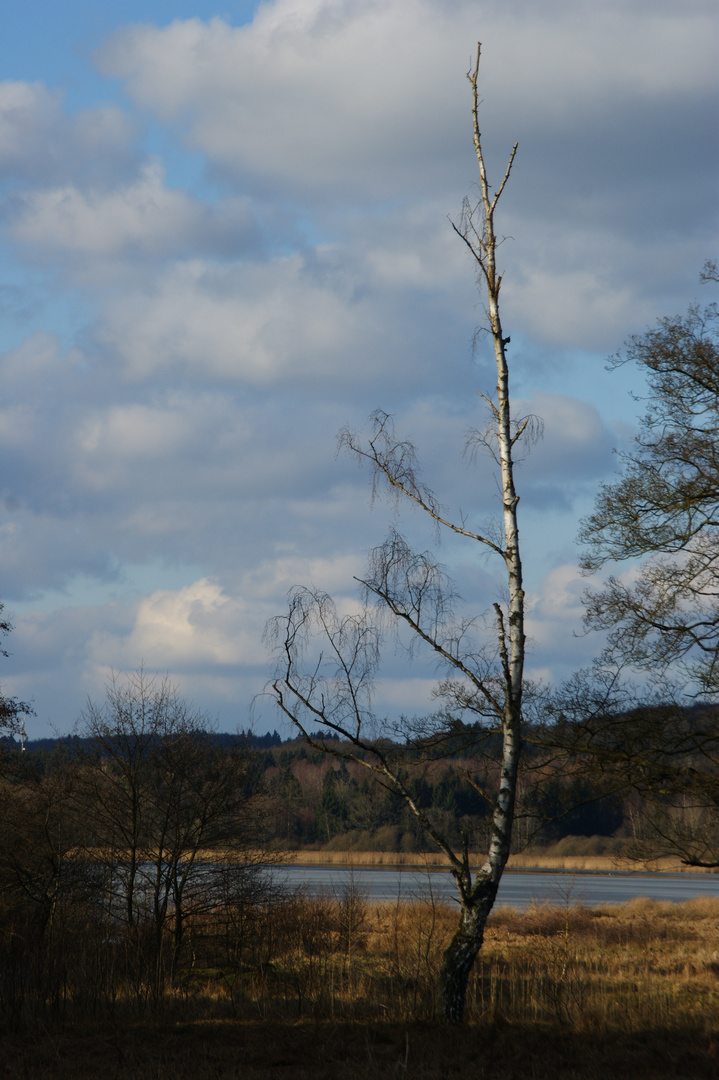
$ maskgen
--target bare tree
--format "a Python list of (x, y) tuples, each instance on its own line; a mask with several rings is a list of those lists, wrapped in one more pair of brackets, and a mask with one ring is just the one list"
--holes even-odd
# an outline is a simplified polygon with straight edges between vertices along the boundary
[[(34, 710), (31, 705), (16, 698), (5, 697), (0, 692), (0, 735), (6, 734), (11, 735), (16, 734), (21, 731), (22, 723), (22, 717), (26, 714), (33, 714)], [(4, 606), (0, 601), (0, 638), (7, 635), (12, 631), (13, 626), (8, 619), (2, 617)], [(0, 645), (0, 656), (5, 657), (9, 655), (8, 651)]]
[[(619, 479), (601, 487), (593, 513), (585, 520), (579, 537), (585, 543), (584, 570), (592, 573), (613, 562), (644, 560), (634, 579), (612, 574), (600, 589), (588, 591), (586, 598), (586, 621), (589, 627), (609, 631), (605, 660), (657, 672), (672, 665), (704, 693), (717, 693), (719, 678), (719, 309), (714, 303), (701, 308), (694, 304), (686, 314), (660, 319), (657, 327), (631, 339), (613, 364), (635, 362), (648, 378), (648, 406), (629, 451), (620, 454), (623, 471)], [(716, 264), (709, 262), (701, 275), (704, 281), (719, 281)]]
[[(304, 587), (292, 590), (288, 614), (274, 620), (267, 629), (278, 662), (272, 692), (277, 704), (314, 746), (360, 763), (403, 799), (425, 832), (447, 858), (461, 901), (459, 925), (445, 953), (441, 973), (442, 1009), (448, 1022), (462, 1022), (469, 975), (483, 940), (484, 929), (510, 852), (520, 757), (524, 658), (525, 654), (524, 603), (513, 455), (519, 438), (532, 434), (532, 418), (512, 419), (507, 352), (509, 342), (502, 325), (499, 300), (502, 277), (497, 265), (496, 209), (515, 160), (516, 143), (499, 187), (492, 193), (487, 177), (480, 133), (478, 80), (481, 46), (467, 76), (471, 86), (474, 143), (479, 173), (479, 199), (464, 202), (461, 218), (453, 227), (471, 254), (486, 300), (486, 311), (497, 371), (496, 394), (481, 395), (491, 413), (489, 427), (473, 439), (490, 451), (498, 467), (502, 502), (502, 526), (496, 533), (472, 531), (463, 520), (451, 521), (433, 492), (420, 480), (414, 446), (396, 438), (390, 416), (376, 412), (367, 443), (348, 431), (341, 433), (341, 443), (362, 461), (369, 461), (377, 486), (420, 508), (438, 527), (460, 536), (501, 564), (506, 600), (493, 604), (490, 638), (481, 635), (481, 620), (455, 618), (455, 596), (451, 583), (431, 552), (416, 553), (396, 530), (371, 555), (363, 586), (366, 602), (360, 613), (341, 614), (329, 596)], [(460, 744), (479, 750), (483, 745), (494, 767), (467, 773), (466, 780), (488, 800), (490, 811), (488, 854), (474, 876), (469, 864), (469, 832), (457, 852), (412, 792), (411, 772), (456, 750)], [(438, 659), (448, 674), (437, 690), (446, 707), (427, 719), (391, 725), (378, 719), (372, 710), (372, 684), (384, 645), (384, 620), (411, 636), (418, 647)], [(339, 735), (341, 740), (315, 740), (309, 733), (319, 726)]]
[(188, 914), (212, 908), (220, 894), (226, 895), (231, 878), (237, 886), (262, 869), (258, 802), (247, 753), (239, 749), (220, 748), (208, 741), (208, 717), (187, 703), (168, 679), (151, 678), (141, 671), (124, 678), (113, 678), (102, 707), (89, 702), (76, 732), (89, 741), (89, 750), (77, 752), (77, 777), (71, 797), (85, 819), (84, 844), (93, 865), (105, 869), (106, 900), (111, 919), (133, 929), (151, 926), (155, 937), (158, 972), (162, 969), (163, 942), (167, 927), (171, 929), (174, 968)]

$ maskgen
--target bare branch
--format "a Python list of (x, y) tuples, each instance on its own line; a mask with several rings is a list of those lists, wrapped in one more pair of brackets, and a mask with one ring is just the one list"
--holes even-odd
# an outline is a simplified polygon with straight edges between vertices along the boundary
[[(487, 315), (497, 369), (496, 399), (481, 395), (490, 407), (495, 431), (482, 437), (498, 463), (502, 510), (501, 541), (452, 522), (431, 489), (420, 479), (415, 446), (396, 437), (390, 415), (380, 410), (371, 417), (371, 431), (366, 442), (347, 429), (340, 433), (340, 446), (372, 466), (373, 498), (378, 487), (421, 508), (435, 524), (500, 555), (506, 575), (506, 610), (495, 604), (497, 634), (493, 644), (478, 645), (474, 635), (478, 620), (454, 618), (455, 593), (442, 567), (428, 552), (414, 553), (396, 530), (371, 553), (366, 575), (361, 579), (367, 604), (358, 614), (340, 616), (328, 596), (308, 590), (292, 590), (289, 614), (270, 625), (277, 665), (273, 691), (279, 707), (306, 736), (315, 722), (346, 739), (346, 746), (328, 751), (361, 763), (401, 796), (426, 833), (448, 858), (461, 904), (460, 924), (444, 956), (441, 978), (445, 1016), (454, 1022), (461, 1020), (468, 978), (509, 854), (516, 807), (524, 683), (524, 600), (513, 454), (515, 445), (534, 436), (540, 427), (532, 416), (512, 421), (506, 350), (511, 338), (503, 332), (498, 299), (503, 277), (498, 269), (494, 213), (516, 159), (516, 143), (499, 188), (491, 198), (481, 142), (478, 87), (481, 45), (468, 75), (472, 90), (473, 137), (479, 174), (480, 198), (475, 205), (464, 199), (459, 226), (452, 226), (471, 253), (486, 291)], [(371, 712), (371, 687), (382, 650), (377, 607), (395, 628), (401, 628), (451, 676), (439, 685), (438, 694), (460, 709), (490, 720), (483, 733), (466, 734), (455, 716), (444, 714), (415, 723), (403, 756), (400, 746), (392, 750), (379, 736), (388, 726)], [(469, 785), (492, 803), (487, 857), (472, 880), (466, 831), (459, 854), (420, 806), (405, 780), (402, 769), (442, 757), (455, 739), (493, 740), (497, 756), (487, 783), (474, 776)]]
[(373, 467), (373, 498), (377, 494), (376, 482), (378, 478), (384, 479), (390, 490), (399, 495), (404, 495), (422, 509), (438, 524), (457, 534), (476, 541), (503, 556), (503, 550), (486, 536), (469, 530), (452, 522), (444, 516), (439, 502), (431, 489), (421, 482), (417, 473), (416, 450), (409, 441), (395, 441), (393, 421), (389, 415), (380, 411), (372, 415), (373, 430), (366, 449), (353, 432), (346, 428), (339, 433), (339, 445), (362, 459), (370, 461)]

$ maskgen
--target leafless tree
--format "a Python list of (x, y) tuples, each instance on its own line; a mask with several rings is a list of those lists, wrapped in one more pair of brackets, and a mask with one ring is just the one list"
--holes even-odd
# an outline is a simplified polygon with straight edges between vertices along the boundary
[[(308, 587), (292, 590), (288, 614), (274, 620), (267, 629), (278, 663), (271, 691), (278, 705), (315, 747), (352, 759), (371, 771), (386, 787), (402, 797), (420, 825), (448, 860), (460, 898), (460, 922), (444, 957), (441, 974), (442, 1009), (448, 1022), (462, 1022), (469, 974), (483, 940), (484, 930), (510, 851), (520, 757), (525, 640), (524, 609), (514, 458), (517, 441), (532, 434), (533, 418), (512, 418), (506, 336), (500, 316), (501, 275), (497, 263), (496, 209), (512, 169), (517, 149), (516, 143), (500, 184), (493, 193), (487, 177), (480, 133), (478, 82), (481, 48), (467, 76), (471, 86), (474, 144), (479, 172), (477, 201), (465, 200), (461, 217), (452, 227), (470, 252), (486, 301), (486, 314), (497, 370), (496, 394), (480, 394), (490, 411), (488, 430), (474, 433), (474, 441), (490, 451), (498, 468), (502, 506), (502, 526), (494, 532), (476, 532), (447, 516), (435, 494), (420, 479), (414, 446), (397, 438), (389, 415), (376, 412), (367, 442), (347, 430), (340, 435), (345, 448), (372, 467), (376, 486), (420, 508), (438, 527), (465, 538), (471, 546), (497, 560), (503, 571), (505, 600), (494, 604), (488, 623), (494, 627), (488, 638), (481, 634), (481, 619), (457, 620), (452, 585), (433, 553), (416, 553), (396, 530), (372, 552), (362, 584), (366, 602), (360, 611), (342, 615), (330, 597)], [(461, 851), (455, 850), (412, 794), (410, 771), (457, 749), (458, 740), (474, 747), (491, 744), (497, 748), (493, 769), (481, 776), (468, 773), (467, 780), (489, 801), (491, 822), (487, 857), (474, 875), (470, 869), (468, 834)], [(445, 667), (447, 675), (437, 691), (446, 706), (433, 716), (393, 727), (377, 718), (372, 707), (372, 686), (383, 649), (386, 623), (403, 631)], [(339, 736), (341, 741), (313, 739), (310, 733), (319, 726)]]
[[(629, 450), (621, 454), (622, 476), (601, 488), (592, 514), (584, 522), (579, 538), (585, 543), (584, 570), (592, 573), (613, 562), (643, 560), (635, 577), (612, 574), (600, 589), (587, 591), (586, 620), (589, 627), (609, 631), (605, 660), (659, 672), (672, 664), (702, 692), (714, 694), (719, 687), (719, 311), (714, 303), (702, 308), (694, 304), (686, 314), (660, 319), (657, 327), (632, 338), (613, 364), (635, 362), (648, 380), (648, 407)], [(701, 278), (706, 282), (719, 280), (716, 263), (707, 263)]]
[(133, 929), (151, 926), (155, 935), (157, 956), (161, 959), (166, 928), (172, 929), (173, 967), (182, 943), (187, 915), (209, 909), (227, 894), (230, 879), (237, 888), (262, 869), (258, 800), (251, 781), (248, 755), (241, 750), (215, 747), (207, 738), (208, 718), (185, 701), (168, 679), (151, 678), (142, 671), (112, 680), (102, 707), (89, 702), (76, 732), (89, 742), (89, 749), (77, 751), (76, 779), (72, 794), (77, 810), (85, 816), (84, 845), (92, 865), (105, 869), (106, 901), (111, 919)]

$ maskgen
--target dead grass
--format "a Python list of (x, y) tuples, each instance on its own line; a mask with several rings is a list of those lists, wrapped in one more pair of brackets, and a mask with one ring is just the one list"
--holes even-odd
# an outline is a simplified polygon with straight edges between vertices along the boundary
[[(575, 872), (580, 870), (600, 872), (635, 871), (661, 871), (665, 872), (716, 873), (716, 870), (686, 866), (677, 859), (669, 858), (640, 862), (611, 855), (557, 855), (533, 853), (523, 853), (510, 856), (508, 868), (516, 870), (529, 869)], [(287, 860), (300, 865), (325, 866), (431, 867), (445, 868), (449, 865), (441, 852), (421, 853), (310, 850), (305, 850), (290, 853)], [(471, 866), (480, 866), (485, 856), (477, 853), (470, 856)]]
[(442, 952), (456, 924), (456, 908), (423, 899), (399, 903), (369, 903), (360, 892), (316, 899), (297, 897), (273, 909), (272, 934), (252, 964), (222, 965), (198, 927), (190, 965), (163, 1005), (164, 1014), (145, 1021), (116, 1012), (114, 1022), (68, 1019), (4, 1034), (0, 1073), (4, 1080), (28, 1079), (204, 1080), (211, 1077), (363, 1080), (367, 1078), (412, 1077), (422, 1080), (459, 1076), (545, 1080), (713, 1077), (719, 1074), (719, 899), (705, 897), (679, 904), (640, 900), (590, 909), (570, 902), (536, 906), (523, 911), (501, 906), (490, 916), (484, 945), (470, 983), (465, 1028), (452, 1031), (438, 1024), (437, 977)]

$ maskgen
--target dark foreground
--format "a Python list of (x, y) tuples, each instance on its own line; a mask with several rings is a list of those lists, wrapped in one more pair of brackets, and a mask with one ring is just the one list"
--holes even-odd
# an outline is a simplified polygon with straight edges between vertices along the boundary
[(401, 1077), (434, 1080), (455, 1077), (512, 1080), (562, 1080), (576, 1077), (585, 1080), (636, 1080), (640, 1078), (714, 1078), (719, 1074), (718, 1031), (668, 1032), (652, 1030), (607, 1036), (600, 1031), (569, 1033), (516, 1026), (500, 1019), (453, 1031), (435, 1024), (262, 1023), (244, 1022), (202, 1023), (161, 1026), (101, 1027), (95, 1030), (69, 1029), (58, 1035), (6, 1036), (3, 1042), (0, 1075), (9, 1080), (50, 1078), (64, 1080), (204, 1080), (214, 1078), (306, 1080), (358, 1080)]
[(523, 911), (499, 907), (490, 915), (485, 942), (469, 981), (465, 1027), (453, 1029), (439, 1024), (438, 974), (444, 948), (456, 922), (456, 911), (428, 898), (411, 903), (375, 904), (351, 887), (335, 896), (296, 896), (270, 902), (233, 925), (211, 913), (189, 925), (174, 971), (153, 937), (93, 938), (89, 924), (60, 926), (37, 940), (35, 952), (22, 923), (0, 937), (0, 1080), (207, 1080), (214, 1079), (353, 1080), (392, 1078), (496, 1080), (623, 1080), (719, 1077), (719, 899), (700, 898), (679, 905), (642, 900), (590, 909), (580, 904), (538, 905)]

